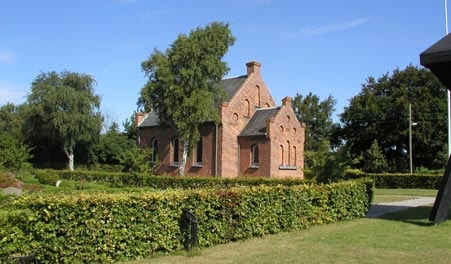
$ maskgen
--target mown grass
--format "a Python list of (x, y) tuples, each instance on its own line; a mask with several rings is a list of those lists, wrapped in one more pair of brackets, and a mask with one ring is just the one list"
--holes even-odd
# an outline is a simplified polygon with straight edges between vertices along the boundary
[(451, 214), (447, 221), (439, 225), (434, 225), (427, 220), (430, 212), (431, 206), (414, 208), (399, 212), (386, 215), (381, 218), (373, 219), (365, 218), (333, 224), (311, 227), (305, 230), (278, 234), (255, 239), (220, 245), (198, 251), (194, 254), (184, 253), (178, 255), (162, 256), (136, 261), (123, 262), (129, 264), (136, 264), (153, 263), (157, 264), (170, 263), (222, 264), (231, 263), (242, 264), (247, 263), (357, 263), (451, 263)]
[(425, 196), (426, 197), (435, 197), (437, 193), (437, 190), (421, 189), (375, 189), (375, 195), (373, 201), (375, 203), (382, 203), (389, 202), (406, 200), (411, 199), (415, 197)]

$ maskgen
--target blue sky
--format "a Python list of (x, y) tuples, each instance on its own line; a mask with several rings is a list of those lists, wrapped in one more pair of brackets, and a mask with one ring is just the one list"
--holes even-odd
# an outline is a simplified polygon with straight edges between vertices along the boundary
[(275, 100), (279, 102), (285, 96), (305, 95), (311, 92), (323, 99), (331, 94), (337, 101), (335, 119), (349, 103), (349, 99), (358, 94), (369, 76), (378, 77), (397, 68), (404, 69), (408, 64), (419, 65), (419, 54), (445, 35), (445, 21), (444, 0), (380, 0), (376, 1), (344, 0), (303, 1), (299, 0), (170, 0), (163, 1), (149, 0), (81, 0), (77, 1), (55, 0), (26, 1), (22, 0), (6, 0), (0, 2), (0, 105), (10, 102), (17, 104), (23, 103), (33, 81), (40, 72), (67, 70), (92, 75), (97, 82), (95, 92), (102, 97), (101, 111), (120, 124), (134, 112), (140, 90), (146, 81), (140, 65), (155, 49), (164, 50), (181, 34), (214, 21), (229, 22), (236, 41), (224, 59), (231, 69), (227, 76), (238, 76), (246, 73), (245, 63), (254, 60), (262, 62), (262, 75)]

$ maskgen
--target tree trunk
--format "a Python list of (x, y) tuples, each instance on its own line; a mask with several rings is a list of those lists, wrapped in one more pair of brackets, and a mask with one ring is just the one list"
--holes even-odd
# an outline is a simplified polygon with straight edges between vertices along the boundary
[(188, 141), (186, 140), (184, 141), (183, 142), (183, 146), (182, 159), (179, 168), (179, 174), (180, 176), (184, 176), (186, 163), (187, 159), (188, 149)]
[(74, 154), (72, 149), (69, 149), (65, 148), (64, 150), (68, 159), (68, 167), (70, 171), (73, 171), (74, 169)]

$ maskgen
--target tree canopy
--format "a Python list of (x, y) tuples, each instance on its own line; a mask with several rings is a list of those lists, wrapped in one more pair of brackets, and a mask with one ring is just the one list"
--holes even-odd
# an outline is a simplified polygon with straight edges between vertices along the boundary
[(183, 145), (182, 161), (179, 166), (181, 175), (183, 175), (187, 156), (200, 137), (198, 127), (208, 121), (218, 121), (219, 117), (214, 105), (223, 98), (224, 92), (213, 84), (222, 79), (229, 69), (226, 63), (222, 59), (228, 50), (229, 46), (233, 45), (235, 40), (227, 23), (213, 22), (204, 27), (193, 30), (187, 35), (181, 34), (168, 49), (163, 52), (155, 49), (149, 58), (142, 63), (142, 68), (148, 78), (146, 85), (142, 89), (138, 104), (148, 111), (153, 110), (157, 112), (162, 123), (173, 126), (177, 132)]
[(331, 96), (321, 102), (319, 97), (311, 92), (304, 96), (298, 93), (297, 93), (293, 101), (292, 106), (297, 117), (300, 122), (306, 124), (305, 143), (305, 166), (309, 178), (315, 178), (318, 180), (324, 180), (324, 176), (331, 173), (327, 169), (328, 160), (330, 157), (330, 138), (332, 133), (333, 125), (332, 115), (335, 110), (334, 107), (336, 102), (334, 98)]
[(99, 110), (100, 104), (100, 97), (94, 94), (93, 86), (96, 81), (89, 75), (65, 71), (61, 73), (53, 72), (43, 73), (39, 74), (32, 84), (31, 91), (27, 98), (27, 116), (24, 127), (25, 133), (31, 146), (35, 147), (36, 151), (45, 151), (52, 148), (52, 146), (59, 146), (67, 156), (69, 169), (73, 170), (74, 166), (74, 155), (76, 145), (80, 143), (91, 144), (97, 141), (101, 126), (101, 118)]
[[(442, 168), (446, 160), (447, 141), (446, 136), (447, 115), (446, 106), (446, 90), (429, 70), (408, 65), (404, 70), (396, 69), (390, 76), (388, 73), (377, 79), (369, 77), (366, 83), (362, 85), (362, 89), (360, 93), (352, 98), (349, 105), (341, 115), (341, 128), (338, 134), (346, 145), (348, 146), (353, 157), (362, 156), (372, 145), (376, 139), (379, 149), (383, 154), (391, 171), (402, 172), (408, 168), (409, 126), (409, 103), (412, 107), (412, 122), (419, 124), (413, 128), (412, 134), (414, 166), (422, 166), (428, 168)], [(363, 159), (359, 166), (364, 167)]]

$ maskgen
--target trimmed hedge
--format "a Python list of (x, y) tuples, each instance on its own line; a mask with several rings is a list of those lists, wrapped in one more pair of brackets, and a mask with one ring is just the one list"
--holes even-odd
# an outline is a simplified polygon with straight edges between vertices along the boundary
[(196, 177), (158, 176), (140, 173), (106, 172), (97, 171), (79, 170), (70, 171), (68, 170), (58, 170), (46, 169), (44, 170), (37, 170), (37, 174), (58, 174), (61, 179), (69, 179), (79, 181), (95, 182), (107, 185), (113, 187), (147, 187), (157, 189), (171, 189), (176, 188), (187, 189), (206, 188), (210, 187), (219, 188), (228, 188), (236, 186), (251, 186), (268, 185), (275, 186), (280, 184), (285, 186), (304, 184), (309, 181), (298, 179), (280, 179), (257, 177), (224, 178), (204, 177)]
[(395, 173), (391, 174), (387, 173), (368, 173), (362, 172), (358, 170), (349, 170), (345, 172), (345, 178), (349, 179), (370, 178), (374, 180), (376, 188), (380, 188), (397, 189), (397, 188), (404, 189), (416, 188), (421, 189), (438, 189), (441, 183), (442, 179), (442, 175), (418, 174), (409, 174)]
[(102, 263), (125, 259), (135, 259), (150, 256), (158, 252), (169, 252), (181, 250), (185, 247), (187, 229), (183, 228), (181, 218), (183, 210), (187, 209), (198, 217), (199, 225), (199, 246), (202, 247), (285, 231), (297, 230), (311, 225), (328, 223), (365, 216), (372, 197), (372, 182), (365, 180), (356, 180), (324, 185), (307, 184), (288, 186), (244, 186), (227, 189), (217, 188), (210, 188), (194, 190), (167, 190), (139, 193), (95, 194), (72, 196), (25, 196), (18, 200), (18, 204), (23, 210), (17, 213), (10, 213), (6, 219), (0, 219), (0, 259), (5, 262), (12, 253), (34, 253), (39, 263)]

